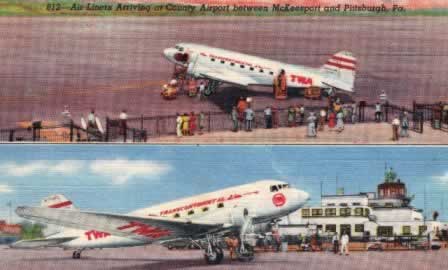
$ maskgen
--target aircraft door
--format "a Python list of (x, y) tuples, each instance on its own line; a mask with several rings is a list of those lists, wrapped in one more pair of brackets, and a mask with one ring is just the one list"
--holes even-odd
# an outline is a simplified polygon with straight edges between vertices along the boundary
[(187, 70), (187, 74), (191, 75), (195, 77), (196, 75), (196, 69), (198, 58), (198, 54), (196, 53), (191, 53), (190, 56), (190, 60), (188, 64)]

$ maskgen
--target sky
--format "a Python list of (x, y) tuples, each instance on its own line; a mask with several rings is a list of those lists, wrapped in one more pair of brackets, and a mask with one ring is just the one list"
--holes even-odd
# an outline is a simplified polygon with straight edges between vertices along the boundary
[(434, 210), (439, 211), (441, 219), (448, 220), (448, 196), (443, 196), (448, 190), (448, 147), (411, 147), (287, 146), (151, 146), (137, 145), (133, 146), (107, 145), (0, 145), (0, 220), (9, 218), (8, 202), (11, 201), (13, 208), (22, 205), (39, 205), (41, 199), (52, 194), (63, 194), (72, 201), (79, 209), (106, 212), (126, 213), (132, 210), (180, 198), (264, 179), (274, 179), (286, 181), (298, 188), (309, 192), (311, 196), (310, 206), (320, 204), (321, 185), (323, 194), (335, 194), (337, 185), (344, 188), (346, 194), (375, 191), (378, 184), (383, 181), (385, 164), (394, 169), (398, 175), (407, 185), (409, 194), (416, 196), (412, 204), (418, 208), (426, 209), (428, 218)]

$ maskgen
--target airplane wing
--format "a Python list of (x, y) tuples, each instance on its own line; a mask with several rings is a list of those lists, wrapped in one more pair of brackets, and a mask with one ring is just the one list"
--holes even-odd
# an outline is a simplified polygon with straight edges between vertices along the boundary
[(23, 206), (16, 209), (16, 213), (21, 217), (40, 222), (58, 225), (77, 229), (88, 230), (93, 229), (109, 233), (113, 235), (135, 239), (143, 241), (157, 241), (180, 237), (190, 237), (213, 231), (218, 231), (224, 227), (223, 224), (218, 224), (196, 223), (186, 219), (161, 217), (136, 217), (132, 216), (103, 213), (79, 211), (72, 211), (70, 210)]
[(200, 73), (201, 76), (206, 78), (209, 79), (226, 83), (233, 84), (241, 86), (256, 85), (260, 85), (260, 83), (254, 78), (242, 75), (239, 73), (229, 71), (221, 72), (213, 71), (211, 72), (206, 72)]

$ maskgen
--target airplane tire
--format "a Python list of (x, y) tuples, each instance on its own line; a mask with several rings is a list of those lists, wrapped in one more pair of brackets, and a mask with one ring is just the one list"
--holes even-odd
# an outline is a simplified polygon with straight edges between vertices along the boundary
[(224, 257), (224, 254), (222, 249), (218, 247), (216, 248), (214, 248), (212, 254), (205, 254), (205, 259), (207, 263), (208, 264), (213, 265), (220, 264)]
[(238, 253), (238, 260), (242, 262), (249, 262), (253, 260), (254, 258), (254, 252), (253, 247), (247, 244), (245, 244), (245, 246), (246, 252), (243, 254)]
[(211, 95), (213, 91), (208, 86), (204, 91), (204, 95), (208, 97), (209, 96)]

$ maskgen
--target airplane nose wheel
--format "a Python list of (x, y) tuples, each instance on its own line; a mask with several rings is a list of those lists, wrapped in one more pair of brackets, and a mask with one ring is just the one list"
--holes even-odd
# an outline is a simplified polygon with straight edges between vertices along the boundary
[(79, 250), (75, 250), (74, 252), (73, 250), (72, 258), (75, 259), (80, 259), (81, 257), (81, 251)]
[(204, 91), (204, 95), (206, 96), (210, 96), (211, 94), (215, 92), (215, 91), (218, 87), (220, 83), (218, 81), (210, 80), (209, 80), (208, 84)]

